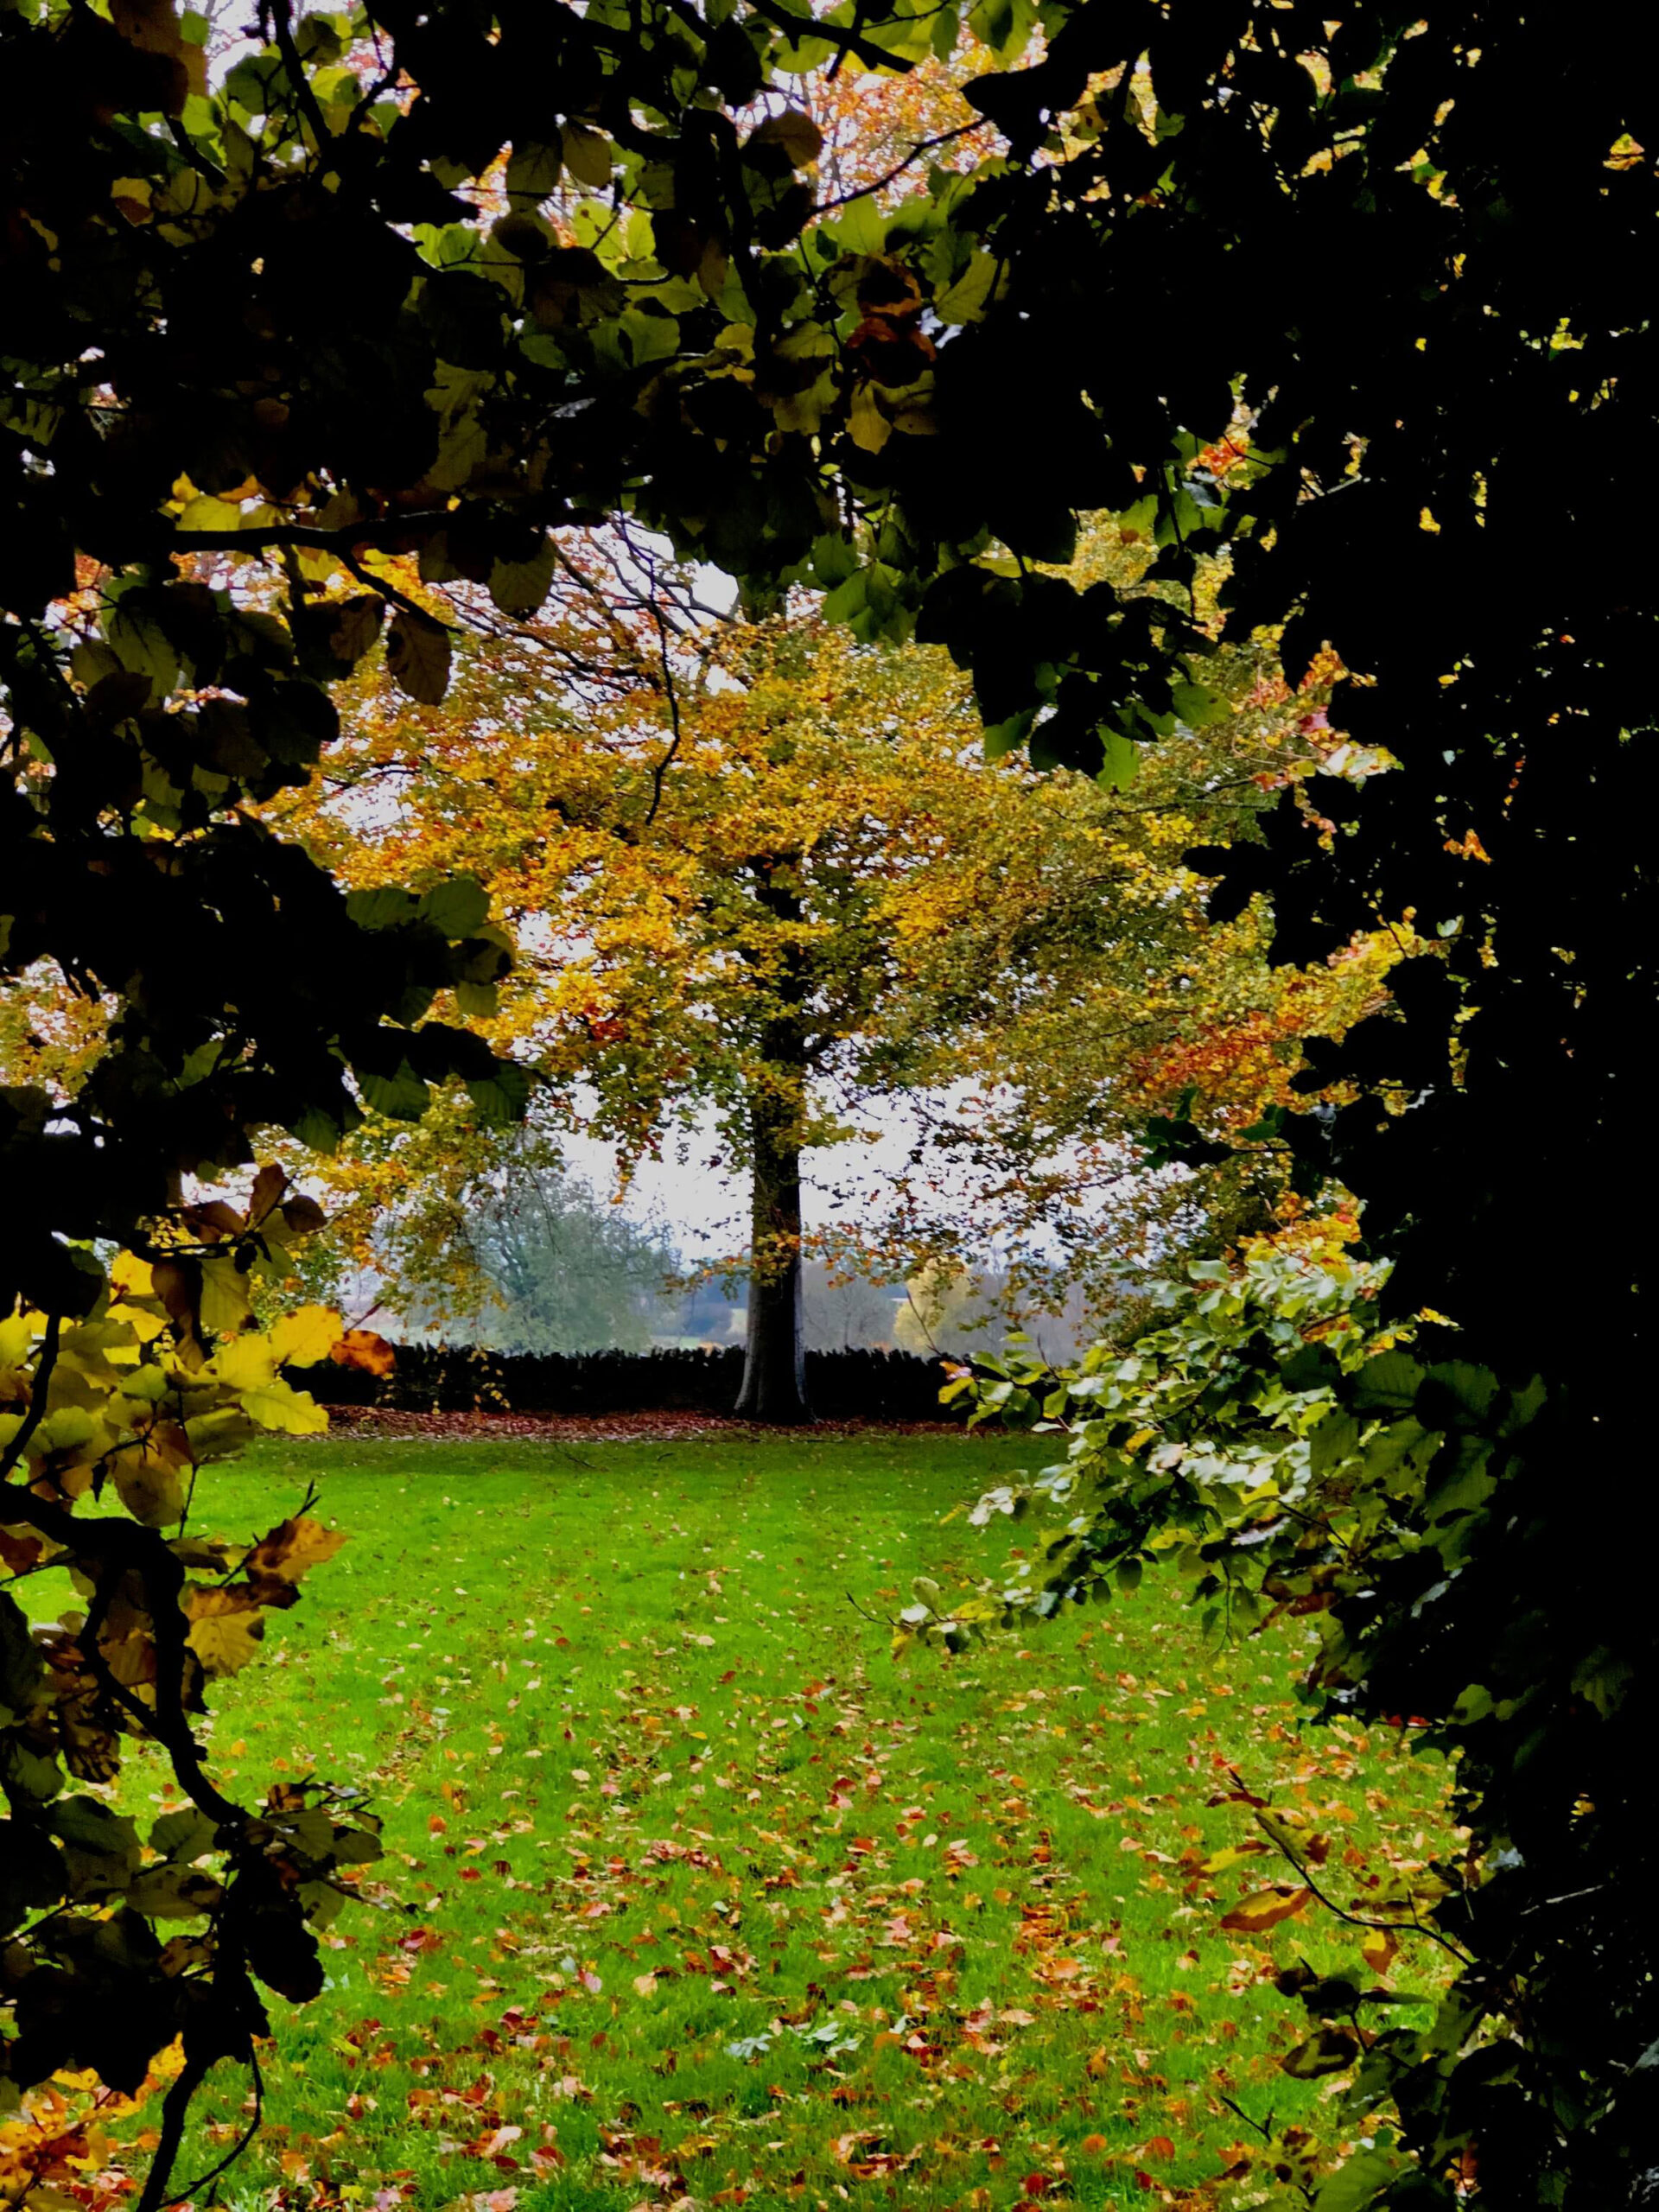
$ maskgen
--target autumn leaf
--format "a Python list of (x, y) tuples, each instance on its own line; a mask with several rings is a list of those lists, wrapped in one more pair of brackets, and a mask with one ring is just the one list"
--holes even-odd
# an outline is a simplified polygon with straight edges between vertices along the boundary
[(242, 1405), (246, 1414), (263, 1427), (283, 1433), (297, 1435), (323, 1433), (327, 1428), (327, 1411), (309, 1396), (277, 1378), (243, 1392)]
[(334, 618), (328, 640), (334, 658), (351, 666), (359, 660), (371, 648), (378, 635), (385, 612), (385, 602), (376, 594), (363, 594), (331, 604), (328, 610)]
[[(178, 1519), (182, 1507), (181, 1467), (188, 1465), (188, 1458), (177, 1452), (140, 1444), (115, 1454), (106, 1464), (124, 1506), (138, 1521), (149, 1527), (162, 1527)], [(175, 1433), (183, 1441), (183, 1432), (175, 1430)]]
[(364, 1328), (349, 1329), (330, 1348), (328, 1356), (334, 1363), (383, 1378), (393, 1371), (396, 1357), (394, 1348), (385, 1338)]
[(254, 1576), (276, 1577), (288, 1582), (296, 1582), (309, 1568), (333, 1557), (348, 1540), (345, 1530), (331, 1529), (308, 1516), (287, 1519), (267, 1533), (250, 1552), (243, 1563), (245, 1571)]
[(184, 1609), (190, 1623), (187, 1641), (210, 1677), (217, 1678), (234, 1675), (255, 1658), (264, 1628), (264, 1613), (243, 1592), (232, 1588), (210, 1588), (193, 1584), (185, 1592)]
[(800, 169), (810, 166), (817, 161), (823, 145), (823, 133), (811, 117), (795, 108), (788, 108), (767, 118), (750, 134), (749, 145), (777, 146), (785, 154), (792, 168)]
[(1249, 1897), (1222, 1918), (1219, 1924), (1223, 1929), (1249, 1935), (1260, 1935), (1303, 1910), (1313, 1897), (1309, 1888), (1278, 1885)]
[(1359, 1946), (1362, 1959), (1378, 1976), (1387, 1974), (1400, 1950), (1399, 1938), (1392, 1930), (1382, 1929), (1370, 1932), (1363, 1939)]
[(386, 666), (398, 689), (419, 703), (435, 705), (442, 702), (448, 687), (451, 662), (451, 642), (448, 630), (431, 618), (406, 608), (398, 610), (391, 626), (386, 644)]
[(341, 1321), (338, 1313), (320, 1305), (308, 1305), (280, 1318), (269, 1330), (267, 1337), (278, 1365), (309, 1366), (329, 1358), (341, 1335)]

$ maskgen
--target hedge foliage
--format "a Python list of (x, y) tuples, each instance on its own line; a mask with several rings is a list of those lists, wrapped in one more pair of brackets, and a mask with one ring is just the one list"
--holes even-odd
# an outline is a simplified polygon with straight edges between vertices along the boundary
[[(397, 1346), (392, 1371), (382, 1378), (361, 1369), (328, 1365), (306, 1370), (296, 1379), (322, 1403), (337, 1407), (372, 1406), (416, 1413), (480, 1410), (568, 1415), (594, 1415), (690, 1410), (729, 1414), (736, 1401), (744, 1365), (741, 1348), (658, 1350), (643, 1355), (615, 1351), (567, 1355), (505, 1354), (474, 1345)], [(807, 1391), (812, 1411), (820, 1420), (935, 1421), (951, 1417), (939, 1402), (951, 1370), (943, 1359), (864, 1348), (806, 1354)]]

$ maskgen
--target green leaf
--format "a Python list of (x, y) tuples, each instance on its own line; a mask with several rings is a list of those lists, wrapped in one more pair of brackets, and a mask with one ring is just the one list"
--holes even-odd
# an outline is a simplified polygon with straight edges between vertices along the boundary
[(1324, 2183), (1313, 2202), (1313, 2212), (1363, 2212), (1402, 2169), (1398, 2161), (1381, 2150), (1374, 2148), (1360, 2152), (1350, 2158)]
[(430, 1102), (429, 1087), (404, 1058), (392, 1072), (353, 1067), (365, 1101), (373, 1110), (392, 1120), (419, 1120), (425, 1113)]
[(1408, 1410), (1414, 1403), (1425, 1371), (1421, 1363), (1402, 1351), (1389, 1351), (1368, 1360), (1357, 1374), (1353, 1395), (1356, 1406), (1363, 1408)]
[(416, 918), (421, 905), (416, 895), (401, 887), (382, 886), (348, 892), (346, 903), (348, 918), (360, 927), (376, 930), (396, 927)]
[(456, 876), (429, 890), (419, 901), (418, 917), (433, 926), (449, 940), (469, 938), (486, 920), (489, 913), (489, 894), (477, 879), (470, 876)]
[(610, 142), (603, 135), (582, 124), (568, 121), (561, 130), (563, 162), (573, 180), (595, 192), (608, 189), (612, 175), (612, 150)]
[(1002, 721), (984, 727), (982, 741), (986, 758), (992, 762), (1006, 757), (1027, 741), (1035, 721), (1036, 708), (1023, 709)]
[(1295, 2080), (1312, 2080), (1347, 2069), (1359, 2055), (1361, 2048), (1357, 2037), (1346, 2029), (1326, 2026), (1292, 2050), (1280, 2061), (1283, 2070)]
[(533, 1081), (529, 1072), (510, 1062), (500, 1062), (492, 1077), (469, 1079), (466, 1087), (482, 1125), (487, 1128), (507, 1128), (524, 1119)]
[(1173, 710), (1179, 721), (1193, 730), (1229, 719), (1232, 711), (1224, 696), (1206, 686), (1190, 683), (1179, 683), (1172, 685), (1170, 694)]
[(846, 577), (826, 596), (823, 609), (824, 618), (830, 622), (847, 622), (864, 609), (867, 601), (869, 579), (868, 571), (861, 568)]
[(1099, 731), (1103, 753), (1102, 766), (1096, 772), (1096, 780), (1109, 788), (1126, 789), (1135, 780), (1139, 767), (1139, 749), (1133, 741), (1121, 732), (1109, 728)]
[(943, 323), (960, 326), (981, 319), (991, 301), (1005, 267), (998, 257), (980, 249), (973, 253), (964, 271), (935, 298), (935, 310)]
[(881, 254), (886, 242), (887, 225), (872, 197), (861, 197), (836, 215), (832, 230), (836, 242), (848, 251), (872, 257)]

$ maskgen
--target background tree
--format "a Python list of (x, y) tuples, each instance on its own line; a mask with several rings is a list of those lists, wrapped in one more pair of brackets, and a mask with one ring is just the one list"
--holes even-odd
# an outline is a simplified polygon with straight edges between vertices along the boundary
[(407, 1319), (427, 1332), (510, 1352), (576, 1353), (613, 1348), (635, 1353), (648, 1351), (672, 1308), (665, 1292), (677, 1262), (664, 1233), (645, 1228), (551, 1157), (537, 1158), (521, 1136), (496, 1171), (466, 1191), (462, 1213), (439, 1225), (416, 1214), (391, 1224), (379, 1264), (395, 1278), (400, 1270), (399, 1249), (418, 1236), (423, 1249), (452, 1238), (464, 1247), (456, 1272), (472, 1295), (448, 1304), (412, 1303)]
[[(625, 567), (575, 571), (555, 603), (569, 619), (467, 652), (446, 706), (416, 715), (385, 685), (356, 693), (327, 780), (282, 814), (347, 882), (436, 879), (467, 866), (514, 934), (515, 968), (491, 1035), (536, 1068), (565, 1116), (618, 1144), (625, 1167), (712, 1109), (727, 1163), (750, 1176), (747, 1368), (739, 1409), (766, 1420), (803, 1415), (803, 1161), (811, 1147), (845, 1139), (893, 1101), (919, 1111), (918, 1149), (889, 1192), (830, 1192), (830, 1249), (888, 1279), (982, 1264), (995, 1243), (1033, 1256), (1001, 1282), (1005, 1300), (1066, 1295), (1064, 1276), (1089, 1272), (1104, 1296), (1156, 1243), (1201, 1233), (1179, 1182), (1133, 1177), (1128, 1137), (1153, 1105), (1203, 1090), (1211, 1127), (1253, 1121), (1288, 1091), (1301, 1032), (1351, 1020), (1376, 1001), (1395, 941), (1357, 947), (1313, 975), (1275, 982), (1262, 958), (1257, 918), (1209, 930), (1181, 850), (1259, 809), (1270, 785), (1320, 762), (1319, 715), (1274, 680), (1265, 652), (1227, 660), (1220, 684), (1184, 698), (1199, 726), (1171, 734), (1166, 757), (1131, 796), (1073, 773), (1041, 776), (982, 760), (966, 690), (944, 657), (923, 649), (859, 646), (804, 607), (789, 619), (667, 629), (660, 598), (629, 606)], [(480, 1156), (448, 1120), (415, 1137), (359, 1147), (361, 1206), (378, 1220), (393, 1189), (439, 1188)], [(1224, 1205), (1271, 1206), (1272, 1189), (1247, 1165), (1211, 1201), (1210, 1235)], [(1107, 530), (1101, 557), (1132, 575), (1151, 549)], [(418, 1240), (403, 1240), (410, 1283), (420, 1276)]]

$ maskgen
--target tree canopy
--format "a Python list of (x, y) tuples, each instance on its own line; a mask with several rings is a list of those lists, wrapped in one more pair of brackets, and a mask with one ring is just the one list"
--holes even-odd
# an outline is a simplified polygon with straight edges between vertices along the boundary
[[(558, 581), (543, 617), (464, 648), (444, 704), (413, 711), (385, 678), (353, 685), (325, 778), (270, 812), (354, 890), (473, 875), (512, 940), (513, 963), (487, 1027), (492, 1044), (540, 1077), (539, 1124), (581, 1126), (617, 1145), (622, 1173), (714, 1116), (726, 1166), (752, 1179), (751, 1319), (798, 1336), (801, 1257), (809, 1249), (901, 1281), (932, 1263), (980, 1267), (1000, 1248), (1015, 1265), (1002, 1286), (1014, 1308), (1081, 1287), (1109, 1301), (1138, 1268), (1270, 1203), (1281, 1183), (1272, 1152), (1240, 1154), (1239, 1172), (1194, 1209), (1185, 1180), (1133, 1173), (1135, 1135), (1149, 1111), (1201, 1093), (1204, 1128), (1244, 1127), (1287, 1103), (1302, 1036), (1335, 1033), (1376, 1005), (1400, 942), (1375, 931), (1308, 974), (1275, 975), (1262, 958), (1261, 916), (1206, 926), (1199, 880), (1181, 862), (1194, 837), (1233, 835), (1274, 795), (1335, 760), (1318, 691), (1290, 695), (1264, 649), (1217, 657), (1201, 727), (1173, 734), (1131, 794), (1076, 773), (985, 761), (967, 685), (938, 648), (857, 644), (807, 605), (767, 621), (668, 620), (696, 609), (695, 580), (640, 576), (618, 548), (599, 548)], [(430, 1247), (400, 1231), (398, 1277), (411, 1295), (458, 1256), (445, 1192), (515, 1173), (516, 1139), (468, 1122), (466, 1101), (404, 1135), (378, 1123), (346, 1145), (327, 1174), (340, 1219), (383, 1241), (399, 1206), (441, 1232)], [(907, 1160), (842, 1187), (838, 1163), (819, 1171), (821, 1217), (808, 1235), (798, 1203), (777, 1211), (824, 1146), (846, 1145), (899, 1108), (916, 1134)], [(1093, 562), (1129, 580), (1152, 549), (1103, 525), (1090, 541)]]

